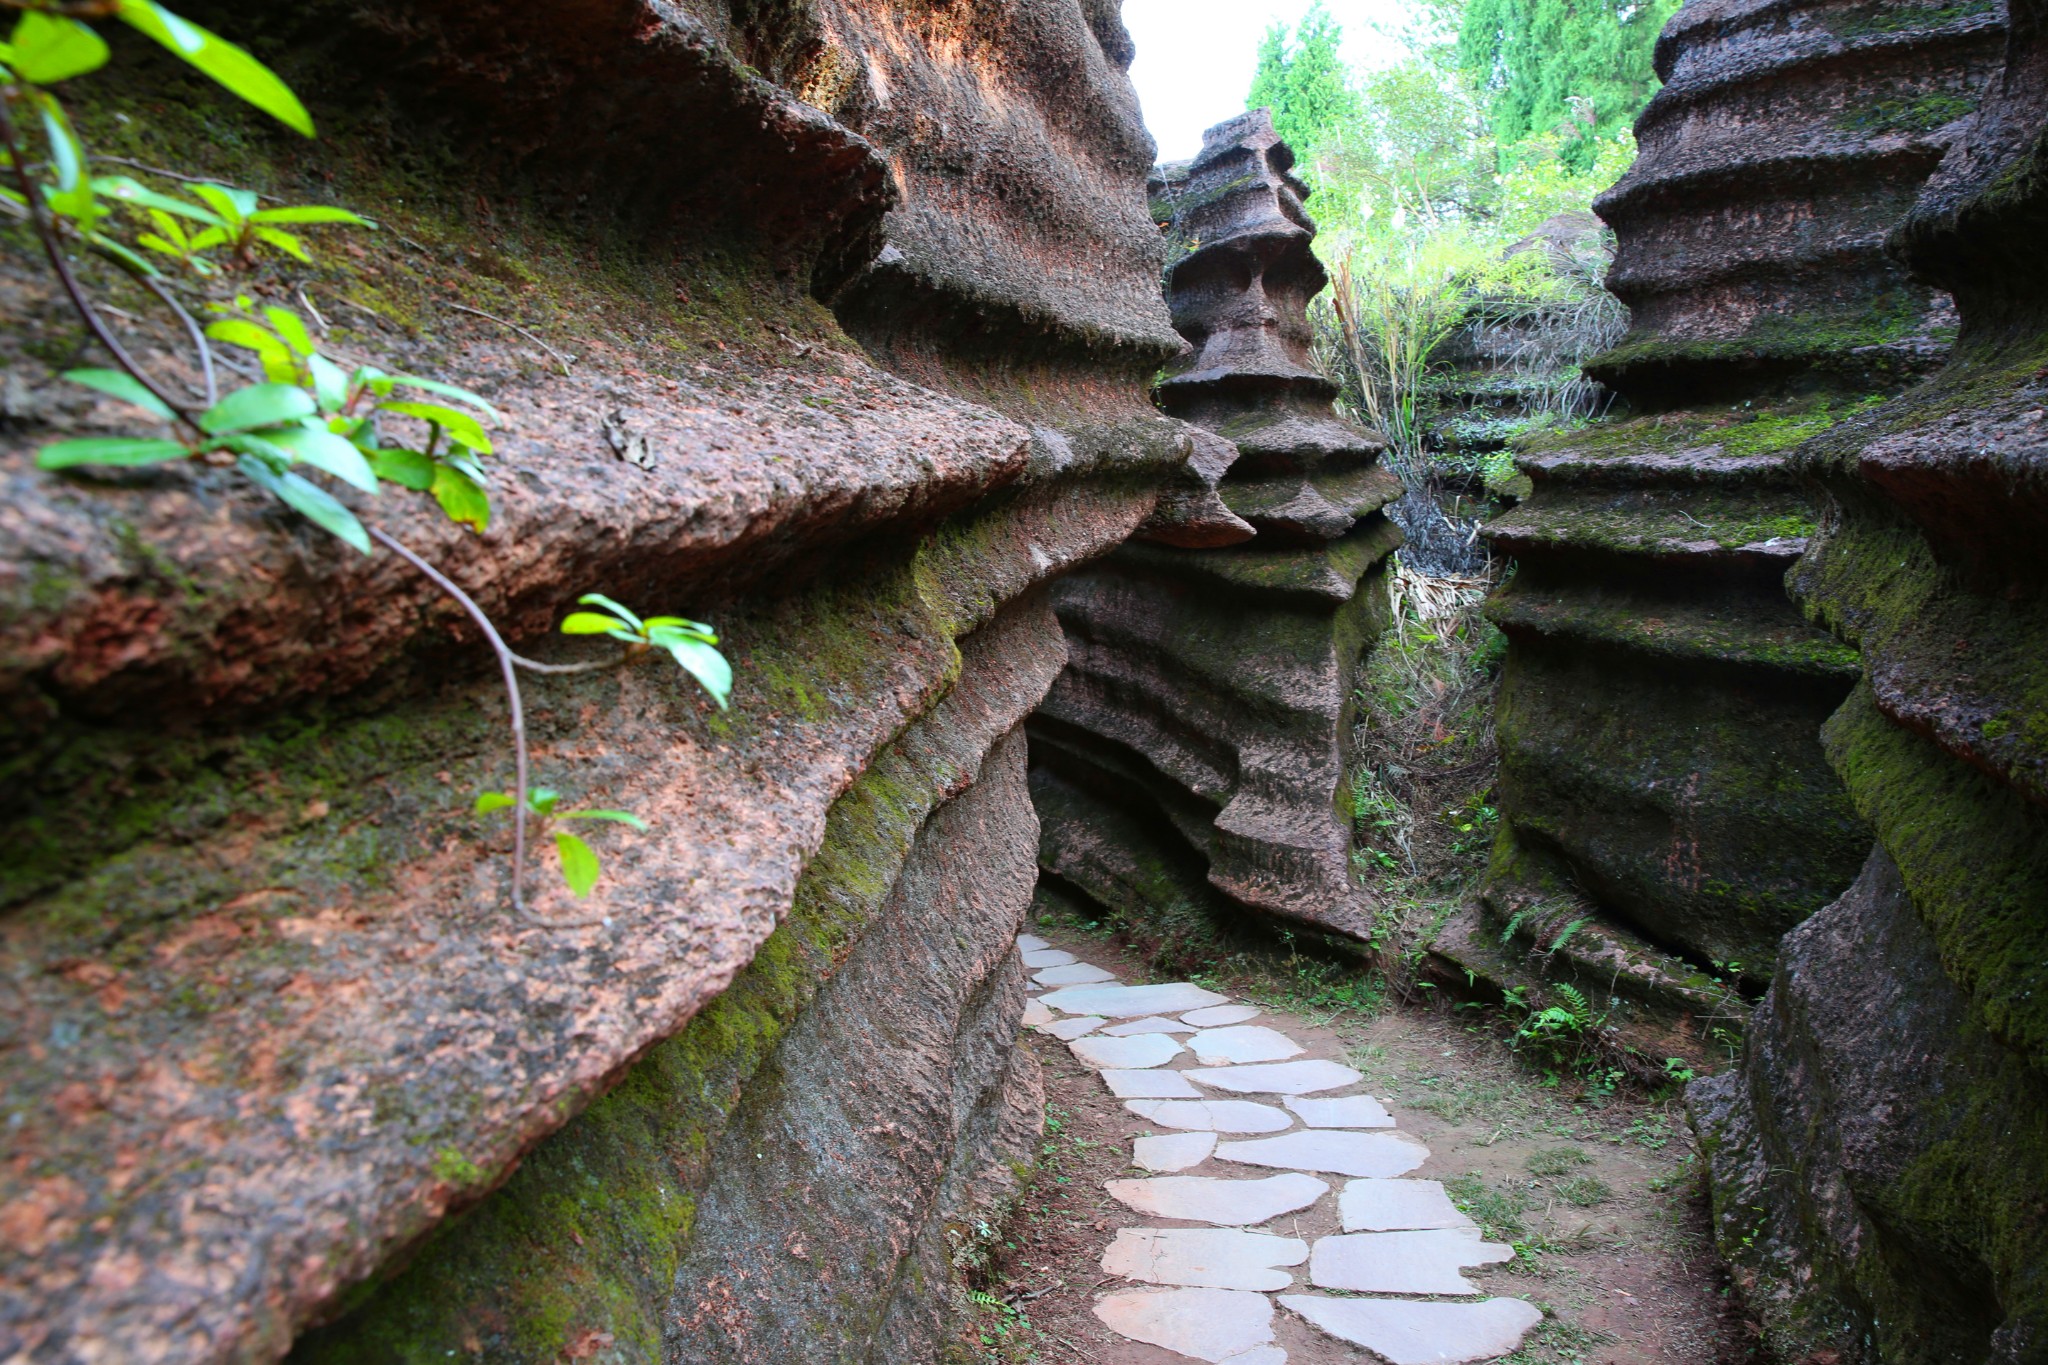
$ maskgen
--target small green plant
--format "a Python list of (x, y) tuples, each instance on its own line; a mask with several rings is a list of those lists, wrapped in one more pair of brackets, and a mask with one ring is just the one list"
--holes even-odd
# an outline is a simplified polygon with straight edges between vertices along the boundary
[(1695, 1072), (1682, 1058), (1668, 1057), (1663, 1060), (1663, 1073), (1666, 1080), (1672, 1083), (1683, 1085), (1695, 1079)]
[(1581, 1167), (1592, 1163), (1592, 1158), (1580, 1149), (1573, 1147), (1554, 1147), (1533, 1153), (1525, 1160), (1530, 1173), (1540, 1178), (1546, 1178), (1566, 1175)]
[(726, 707), (733, 680), (732, 668), (715, 647), (720, 640), (712, 626), (678, 617), (641, 618), (608, 597), (593, 593), (579, 597), (579, 605), (602, 607), (602, 612), (574, 612), (561, 623), (561, 632), (568, 635), (604, 635), (626, 642), (636, 650), (659, 649), (666, 651), (712, 695), (722, 709)]
[[(210, 183), (193, 186), (196, 201), (152, 190), (127, 176), (98, 177), (91, 183), (94, 192), (142, 213), (155, 231), (139, 234), (135, 244), (204, 277), (219, 274), (222, 268), (211, 253), (226, 251), (231, 268), (246, 270), (255, 266), (261, 248), (269, 247), (307, 264), (313, 259), (303, 240), (282, 226), (334, 225), (375, 226), (354, 212), (334, 206), (306, 205), (262, 208), (254, 191)], [(198, 223), (196, 232), (183, 224)]]
[(1611, 1198), (1614, 1191), (1606, 1182), (1590, 1173), (1557, 1182), (1553, 1188), (1559, 1197), (1576, 1207), (1585, 1208), (1595, 1207)]
[[(553, 831), (553, 837), (557, 847), (561, 873), (570, 891), (579, 898), (589, 895), (601, 875), (601, 862), (585, 840), (565, 831)], [(625, 825), (643, 833), (648, 827), (645, 821), (630, 812), (604, 809), (576, 810), (559, 810), (559, 794), (550, 788), (538, 787), (527, 792), (527, 803), (530, 814), (540, 821), (559, 820), (599, 821)], [(484, 792), (477, 797), (474, 809), (480, 815), (518, 807), (517, 797), (508, 792)]]

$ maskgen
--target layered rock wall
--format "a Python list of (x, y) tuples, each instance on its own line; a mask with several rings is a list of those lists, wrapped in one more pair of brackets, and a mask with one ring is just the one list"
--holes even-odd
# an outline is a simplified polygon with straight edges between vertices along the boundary
[[(57, 479), (30, 466), (51, 435), (132, 428), (135, 416), (59, 384), (72, 325), (18, 238), (2, 256), (8, 383), (0, 522), (0, 825), (0, 1046), (11, 1158), (0, 1175), (0, 1357), (41, 1361), (430, 1360), (907, 1361), (943, 1352), (954, 1254), (1013, 1184), (1039, 1121), (1035, 1075), (1011, 1048), (1022, 988), (1012, 941), (1029, 896), (1037, 838), (1018, 729), (1066, 658), (1045, 585), (1148, 524), (1185, 535), (1218, 520), (1187, 429), (1150, 407), (1145, 379), (1182, 346), (1157, 295), (1158, 245), (1143, 191), (1151, 154), (1123, 68), (1132, 54), (1111, 6), (1078, 0), (954, 9), (914, 3), (256, 6), (223, 1), (191, 13), (257, 46), (307, 97), (327, 137), (291, 143), (129, 46), (78, 113), (98, 150), (219, 176), (289, 200), (349, 203), (382, 223), (288, 280), (261, 272), (237, 284), (311, 313), (335, 352), (476, 387), (504, 409), (490, 530), (474, 537), (389, 489), (367, 512), (466, 586), (528, 655), (581, 591), (718, 621), (739, 678), (732, 712), (717, 713), (677, 671), (644, 666), (528, 683), (537, 775), (572, 804), (635, 810), (651, 832), (598, 838), (606, 878), (580, 905), (535, 868), (533, 919), (510, 915), (502, 831), (467, 814), (474, 792), (506, 784), (505, 703), (462, 616), (388, 554), (365, 559), (275, 512), (218, 470)], [(176, 336), (135, 322), (128, 343), (166, 367)], [(1005, 364), (988, 338), (1015, 330), (1031, 339)]]
[(1825, 726), (1826, 753), (1877, 840), (1854, 887), (1789, 937), (1737, 1071), (1694, 1086), (1689, 1098), (1709, 1160), (1720, 1244), (1781, 1357), (1866, 1362), (2029, 1362), (2048, 1358), (2048, 648), (2048, 418), (2048, 284), (2038, 252), (2048, 220), (2048, 9), (2016, 2), (2002, 72), (1892, 240), (1893, 252), (1926, 286), (1952, 292), (1963, 324), (1953, 361), (1929, 381), (1798, 450), (1794, 464), (1826, 492), (1827, 516), (1789, 581), (1813, 617), (1861, 650), (1866, 676)]
[(1357, 939), (1370, 934), (1370, 909), (1349, 867), (1349, 828), (1338, 809), (1361, 655), (1387, 622), (1382, 563), (1400, 537), (1382, 509), (1399, 493), (1398, 481), (1377, 463), (1384, 442), (1332, 415), (1333, 386), (1308, 364), (1307, 301), (1325, 285), (1291, 158), (1262, 110), (1209, 130), (1200, 157), (1155, 183), (1155, 210), (1169, 230), (1167, 293), (1176, 326), (1191, 348), (1157, 387), (1162, 407), (1199, 428), (1192, 463), (1211, 483), (1179, 497), (1182, 516), (1055, 586), (1053, 600), (1069, 639), (1069, 663), (1032, 725), (1033, 789), (1044, 829), (1041, 859), (1054, 889), (1168, 931), (1253, 916)]
[(1789, 457), (1798, 444), (1867, 409), (1940, 360), (1954, 321), (1947, 297), (1882, 254), (1883, 238), (1952, 141), (1995, 59), (2003, 17), (1994, 8), (1692, 2), (1671, 21), (1656, 50), (1663, 87), (1638, 121), (1639, 159), (1596, 207), (1618, 234), (1609, 287), (1631, 307), (1631, 333), (1587, 372), (1617, 390), (1637, 415), (1524, 442), (1518, 463), (1535, 492), (1488, 531), (1518, 569), (1487, 610), (1511, 641), (1500, 701), (1502, 837), (1482, 914), (1466, 916), (1441, 941), (1460, 964), (1512, 981), (1558, 971), (1617, 995), (1638, 1041), (1695, 1054), (1714, 1030), (1737, 1030), (1731, 992), (1762, 989), (1782, 935), (1849, 885), (1867, 850), (1867, 829), (1820, 751), (1819, 728), (1857, 682), (1856, 652), (1806, 621), (1787, 599), (1782, 578), (1809, 543), (1818, 510)]

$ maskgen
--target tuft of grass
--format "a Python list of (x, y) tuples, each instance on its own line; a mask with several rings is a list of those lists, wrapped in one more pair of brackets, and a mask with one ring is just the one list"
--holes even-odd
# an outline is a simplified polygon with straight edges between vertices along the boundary
[(1518, 1107), (1516, 1089), (1507, 1082), (1482, 1076), (1448, 1077), (1429, 1076), (1419, 1078), (1413, 1083), (1416, 1088), (1405, 1093), (1403, 1098), (1408, 1107), (1431, 1113), (1451, 1123), (1463, 1123), (1474, 1116), (1491, 1123)]
[(1607, 1201), (1613, 1194), (1612, 1187), (1597, 1176), (1586, 1174), (1561, 1181), (1553, 1187), (1556, 1195), (1578, 1208), (1592, 1208)]
[(1526, 1165), (1532, 1174), (1541, 1178), (1564, 1176), (1582, 1166), (1592, 1164), (1592, 1158), (1580, 1149), (1573, 1147), (1553, 1147), (1534, 1153), (1527, 1158)]

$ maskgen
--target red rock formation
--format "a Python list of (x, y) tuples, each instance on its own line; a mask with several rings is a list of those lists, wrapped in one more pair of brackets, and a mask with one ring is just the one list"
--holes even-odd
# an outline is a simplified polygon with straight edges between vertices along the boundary
[(1709, 1158), (1719, 1240), (1771, 1345), (1787, 1359), (1818, 1352), (1845, 1362), (2036, 1361), (2048, 1344), (2048, 788), (2048, 348), (2048, 277), (2038, 249), (2048, 225), (2048, 8), (2014, 3), (2006, 61), (1976, 114), (1891, 240), (1900, 260), (1960, 304), (1962, 328), (1953, 361), (1930, 381), (1801, 449), (1795, 461), (1828, 495), (1826, 521), (1790, 580), (1804, 606), (1863, 653), (1865, 679), (1826, 725), (1827, 754), (1876, 834), (1877, 846), (1852, 889), (1790, 936), (1737, 1071), (1696, 1086), (1688, 1097)]
[[(1399, 537), (1381, 509), (1400, 489), (1378, 460), (1384, 442), (1332, 416), (1333, 386), (1308, 364), (1307, 301), (1325, 284), (1289, 152), (1260, 110), (1208, 131), (1201, 156), (1158, 183), (1155, 212), (1171, 221), (1167, 287), (1175, 324), (1193, 350), (1173, 365), (1157, 391), (1164, 408), (1206, 430), (1196, 461), (1237, 523), (1238, 544), (1207, 547), (1184, 533), (1156, 535), (1169, 544), (1134, 543), (1057, 585), (1053, 600), (1069, 638), (1069, 665), (1033, 723), (1034, 789), (1044, 827), (1042, 864), (1063, 883), (1115, 911), (1160, 922), (1251, 913), (1360, 939), (1369, 933), (1369, 909), (1349, 870), (1350, 833), (1337, 808), (1360, 656), (1386, 623), (1381, 563)], [(1217, 521), (1214, 542), (1231, 534)]]
[[(1103, 5), (1073, 0), (962, 13), (917, 4), (261, 5), (222, 2), (194, 13), (277, 58), (329, 132), (291, 145), (207, 98), (187, 117), (164, 68), (122, 48), (120, 98), (147, 95), (159, 123), (146, 147), (79, 88), (98, 145), (373, 214), (385, 227), (303, 281), (343, 352), (481, 388), (506, 410), (492, 527), (475, 538), (387, 491), (376, 518), (467, 585), (529, 655), (580, 591), (717, 620), (741, 679), (730, 715), (714, 713), (682, 677), (649, 666), (534, 684), (527, 695), (540, 775), (574, 800), (637, 810), (653, 831), (602, 842), (607, 877), (588, 907), (542, 895), (537, 926), (509, 916), (499, 833), (466, 815), (474, 791), (504, 784), (503, 704), (461, 616), (387, 554), (365, 560), (281, 516), (214, 470), (57, 479), (29, 466), (50, 433), (133, 423), (57, 383), (39, 341), (70, 325), (28, 257), (0, 257), (9, 424), (0, 433), (0, 755), (4, 755), (0, 1063), (12, 1124), (0, 1192), (0, 1358), (150, 1361), (447, 1357), (550, 1361), (593, 1340), (685, 1360), (927, 1358), (943, 1325), (950, 1245), (1031, 1149), (1036, 1080), (1010, 1052), (1022, 981), (1010, 942), (1029, 895), (1035, 834), (1015, 732), (1065, 657), (1041, 585), (1145, 525), (1170, 480), (1200, 504), (1187, 430), (1149, 407), (1144, 381), (1179, 345), (1160, 302), (1127, 40)], [(805, 1272), (734, 1316), (705, 1260), (737, 1274), (797, 1257)], [(991, 363), (988, 336), (1027, 323), (1033, 343), (1013, 367)], [(558, 361), (456, 302), (521, 322), (574, 359)], [(650, 469), (614, 457), (605, 424), (647, 440)]]
[[(1780, 936), (1847, 886), (1867, 849), (1867, 834), (1819, 749), (1818, 730), (1856, 680), (1856, 656), (1800, 617), (1781, 584), (1813, 532), (1816, 507), (1788, 458), (1793, 449), (1939, 361), (1947, 302), (1882, 254), (1883, 238), (1936, 164), (1994, 57), (2002, 19), (1989, 5), (1943, 9), (1692, 0), (1661, 36), (1656, 63), (1667, 84), (1641, 116), (1636, 165), (1596, 206), (1618, 233), (1610, 287), (1632, 308), (1631, 334), (1587, 371), (1616, 389), (1639, 416), (1527, 440), (1519, 463), (1535, 493), (1488, 529), (1519, 570), (1487, 608), (1511, 640), (1499, 711), (1505, 837), (1482, 915), (1456, 923), (1441, 942), (1459, 964), (1511, 979), (1557, 969), (1628, 1001), (1619, 1013), (1672, 1049), (1699, 1045), (1707, 1026), (1686, 1016), (1727, 1014), (1720, 993), (1766, 981)], [(1565, 924), (1597, 917), (1552, 954)]]

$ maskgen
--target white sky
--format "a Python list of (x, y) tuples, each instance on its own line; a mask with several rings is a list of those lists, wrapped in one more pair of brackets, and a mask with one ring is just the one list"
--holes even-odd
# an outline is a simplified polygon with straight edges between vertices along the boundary
[[(1284, 20), (1291, 33), (1312, 0), (1125, 0), (1122, 13), (1138, 50), (1131, 74), (1162, 162), (1189, 159), (1200, 149), (1202, 131), (1240, 112), (1256, 68), (1258, 44), (1270, 23)], [(1343, 30), (1346, 62), (1369, 69), (1387, 65), (1399, 56), (1399, 47), (1379, 30), (1401, 28), (1407, 7), (1399, 0), (1325, 0), (1326, 8)]]

